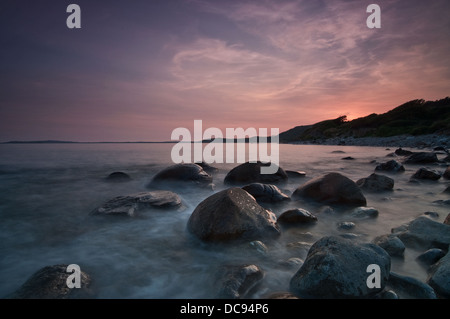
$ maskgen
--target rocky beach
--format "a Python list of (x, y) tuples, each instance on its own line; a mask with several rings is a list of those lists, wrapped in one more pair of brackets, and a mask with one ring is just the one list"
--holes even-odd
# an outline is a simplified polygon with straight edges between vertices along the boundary
[[(261, 162), (236, 165), (230, 169), (219, 169), (205, 163), (169, 165), (157, 171), (139, 192), (112, 197), (97, 204), (83, 219), (83, 224), (98, 225), (99, 230), (120, 224), (141, 223), (149, 219), (150, 225), (169, 215), (180, 233), (176, 246), (168, 244), (163, 255), (171, 259), (187, 258), (195, 261), (196, 272), (201, 271), (210, 274), (194, 289), (205, 289), (206, 294), (213, 298), (339, 299), (343, 298), (420, 299), (450, 298), (450, 215), (448, 195), (442, 195), (449, 184), (448, 136), (409, 138), (398, 137), (390, 140), (339, 141), (339, 145), (375, 143), (387, 147), (400, 145), (405, 148), (385, 150), (385, 159), (365, 157), (363, 167), (372, 167), (372, 171), (356, 180), (351, 172), (351, 166), (332, 172), (316, 170), (313, 177), (306, 172), (279, 167), (276, 173), (268, 175), (260, 174)], [(104, 298), (98, 272), (92, 265), (82, 272), (82, 290), (67, 289), (65, 269), (68, 264), (57, 263), (34, 270), (18, 289), (7, 293), (6, 298)], [(408, 202), (408, 196), (404, 189), (409, 187), (427, 188), (434, 194), (439, 189), (439, 199), (429, 200), (429, 210), (413, 212), (403, 223), (393, 224), (387, 221), (391, 227), (376, 228), (387, 216), (386, 202), (392, 201), (399, 194)], [(125, 172), (112, 172), (102, 182), (102, 187), (127, 189), (134, 179)], [(345, 163), (360, 160), (357, 155), (336, 149), (328, 155)], [(136, 244), (133, 249), (143, 249), (144, 243), (152, 251), (165, 241), (147, 242), (142, 232), (142, 244)], [(373, 264), (377, 267), (377, 285), (371, 287), (369, 278)], [(418, 276), (397, 273), (410, 267), (419, 269)], [(166, 220), (164, 232), (170, 231), (172, 227)], [(169, 277), (174, 269), (165, 270)], [(144, 283), (136, 279), (138, 287)], [(409, 200), (418, 200), (417, 194)]]

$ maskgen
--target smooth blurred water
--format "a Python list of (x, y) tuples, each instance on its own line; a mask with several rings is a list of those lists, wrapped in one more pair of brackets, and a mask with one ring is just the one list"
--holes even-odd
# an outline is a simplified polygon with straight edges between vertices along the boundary
[[(291, 242), (305, 242), (311, 244), (323, 236), (343, 234), (335, 225), (340, 221), (350, 220), (347, 213), (333, 214), (319, 213), (321, 205), (307, 202), (291, 202), (285, 205), (268, 207), (278, 216), (289, 208), (301, 207), (318, 216), (319, 222), (313, 225), (284, 229), (280, 238), (266, 244), (269, 249), (267, 257), (249, 251), (244, 244), (228, 245), (207, 245), (199, 242), (186, 231), (187, 220), (198, 203), (215, 192), (224, 189), (223, 180), (227, 172), (238, 164), (213, 164), (220, 169), (214, 176), (215, 190), (185, 189), (179, 192), (186, 207), (184, 211), (149, 211), (136, 218), (123, 218), (90, 216), (89, 212), (112, 197), (146, 191), (146, 185), (158, 171), (172, 164), (170, 155), (173, 144), (2, 144), (0, 148), (0, 296), (4, 296), (16, 290), (35, 272), (42, 267), (59, 263), (77, 264), (92, 276), (97, 298), (211, 298), (215, 296), (214, 276), (220, 266), (226, 264), (234, 265), (255, 263), (265, 271), (265, 278), (253, 297), (258, 298), (276, 291), (288, 291), (290, 279), (298, 269), (284, 267), (282, 262), (292, 257), (306, 258), (307, 248), (292, 248)], [(445, 179), (434, 182), (409, 183), (409, 178), (420, 166), (406, 164), (406, 173), (390, 175), (395, 181), (394, 192), (379, 194), (365, 194), (369, 205), (377, 208), (380, 213), (377, 219), (356, 221), (356, 228), (351, 231), (365, 241), (371, 241), (375, 236), (390, 233), (391, 229), (409, 221), (427, 211), (439, 212), (441, 222), (448, 213), (448, 207), (433, 205), (433, 200), (448, 199), (442, 192), (447, 185)], [(331, 171), (339, 172), (356, 181), (373, 173), (376, 165), (370, 161), (387, 162), (386, 154), (395, 151), (377, 147), (280, 145), (280, 164), (284, 169), (306, 171), (307, 177), (290, 181), (281, 188), (290, 194), (301, 184), (312, 178)], [(426, 270), (414, 260), (419, 252), (408, 248), (404, 259), (392, 259), (392, 270), (425, 281), (427, 276)], [(108, 183), (103, 179), (114, 171), (124, 171), (132, 177), (132, 181), (124, 183)], [(347, 156), (355, 157), (353, 161), (341, 160)], [(434, 166), (442, 172), (446, 167)], [(333, 153), (338, 150), (346, 153)]]

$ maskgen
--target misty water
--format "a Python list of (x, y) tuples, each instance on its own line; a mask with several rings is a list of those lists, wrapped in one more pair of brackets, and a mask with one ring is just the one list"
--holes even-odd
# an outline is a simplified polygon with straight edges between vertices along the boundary
[[(376, 236), (390, 233), (391, 229), (411, 220), (427, 211), (439, 212), (439, 222), (448, 215), (448, 207), (436, 205), (433, 201), (449, 198), (442, 193), (446, 186), (446, 181), (410, 183), (409, 179), (420, 165), (405, 165), (406, 172), (399, 174), (385, 174), (395, 179), (394, 191), (380, 194), (365, 193), (367, 204), (380, 210), (376, 219), (352, 220), (345, 211), (332, 214), (321, 212), (322, 206), (312, 202), (294, 201), (278, 206), (268, 206), (277, 216), (293, 207), (305, 208), (318, 217), (318, 222), (312, 225), (283, 229), (279, 239), (265, 242), (269, 252), (264, 256), (249, 249), (245, 243), (226, 245), (209, 245), (196, 240), (186, 229), (187, 221), (198, 203), (213, 193), (226, 188), (223, 182), (226, 173), (238, 164), (213, 164), (220, 169), (214, 176), (215, 191), (185, 187), (177, 190), (186, 209), (180, 211), (149, 211), (132, 218), (88, 215), (91, 211), (113, 197), (146, 191), (146, 185), (158, 171), (172, 164), (170, 155), (173, 144), (2, 144), (0, 148), (0, 298), (19, 288), (31, 275), (44, 266), (58, 264), (77, 264), (93, 278), (94, 298), (213, 298), (218, 291), (213, 279), (221, 265), (256, 264), (264, 270), (265, 276), (261, 284), (250, 297), (259, 298), (278, 291), (289, 291), (289, 281), (299, 267), (287, 267), (283, 262), (292, 257), (305, 258), (309, 246), (323, 236), (344, 234), (336, 228), (339, 221), (355, 221), (356, 227), (348, 232), (359, 235), (359, 239), (369, 242)], [(307, 176), (302, 179), (291, 179), (287, 184), (278, 186), (290, 194), (301, 184), (326, 172), (339, 172), (355, 181), (373, 173), (376, 164), (370, 161), (384, 162), (391, 159), (385, 156), (396, 149), (376, 147), (280, 145), (280, 166), (285, 169), (306, 171)], [(414, 260), (420, 252), (407, 248), (404, 259), (392, 258), (392, 271), (425, 281), (427, 277), (426, 269)], [(126, 172), (132, 177), (132, 181), (121, 183), (107, 183), (104, 178), (114, 171)], [(356, 160), (341, 160), (349, 155)], [(434, 166), (442, 172), (446, 167)]]

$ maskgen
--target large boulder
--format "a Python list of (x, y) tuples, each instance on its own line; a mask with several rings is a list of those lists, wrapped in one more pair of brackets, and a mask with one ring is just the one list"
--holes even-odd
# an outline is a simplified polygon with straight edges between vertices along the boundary
[(398, 228), (392, 230), (393, 234), (399, 237), (406, 246), (432, 248), (438, 248), (447, 249), (450, 244), (450, 226), (433, 220), (424, 216), (420, 216), (409, 223)]
[(71, 299), (86, 298), (91, 296), (92, 292), (90, 289), (91, 279), (89, 275), (81, 270), (80, 275), (80, 288), (69, 288), (67, 282), (69, 278), (73, 273), (73, 271), (66, 272), (69, 265), (57, 265), (47, 266), (39, 270), (35, 273), (15, 292), (7, 297), (14, 299)]
[(241, 239), (250, 241), (269, 237), (275, 237), (280, 235), (280, 230), (276, 222), (276, 216), (270, 211), (265, 209), (258, 204), (254, 197), (241, 188), (230, 188), (217, 193), (207, 198), (198, 205), (190, 217), (187, 226), (189, 231), (201, 240), (209, 242), (222, 241), (227, 241)]
[(450, 298), (450, 251), (445, 256), (438, 261), (435, 265), (433, 265), (431, 270), (430, 275), (427, 281), (430, 286), (433, 287), (438, 296), (445, 298)]
[(438, 159), (436, 154), (432, 152), (419, 152), (411, 155), (406, 159), (405, 163), (412, 164), (421, 164), (434, 163), (438, 162)]
[[(364, 298), (372, 296), (382, 291), (384, 288), (389, 275), (391, 263), (390, 257), (387, 252), (377, 245), (365, 243), (358, 243), (339, 237), (332, 236), (328, 237), (324, 237), (315, 243), (310, 249), (303, 265), (292, 278), (290, 282), (290, 290), (299, 297), (308, 298)], [(368, 266), (374, 264), (380, 266), (380, 288), (369, 288), (367, 284), (368, 278), (371, 274), (368, 270)]]
[(375, 170), (378, 171), (386, 171), (394, 173), (400, 172), (404, 172), (405, 170), (404, 166), (400, 163), (394, 160), (391, 160), (385, 163), (382, 163), (376, 166)]
[(440, 179), (441, 178), (441, 174), (438, 172), (437, 171), (422, 167), (418, 170), (415, 173), (412, 177), (412, 179), (416, 179), (433, 180), (435, 181)]
[(263, 167), (269, 167), (271, 163), (263, 163), (259, 161), (255, 163), (246, 162), (232, 169), (226, 176), (224, 182), (229, 185), (243, 185), (251, 183), (278, 183), (287, 181), (288, 177), (285, 171), (279, 166), (276, 173), (270, 174), (262, 174), (261, 169)]
[(180, 198), (177, 194), (170, 191), (152, 191), (150, 192), (145, 192), (124, 196), (116, 197), (108, 201), (101, 206), (91, 211), (91, 215), (105, 215), (128, 216), (132, 217), (143, 211), (151, 209), (177, 209), (183, 206)]
[(370, 177), (360, 179), (356, 183), (360, 188), (366, 191), (373, 192), (392, 191), (392, 190), (394, 186), (394, 180), (391, 178), (384, 175), (374, 173), (369, 176)]
[(419, 255), (417, 258), (418, 261), (425, 265), (429, 266), (434, 264), (442, 258), (446, 254), (444, 250), (437, 248), (432, 248)]
[(290, 200), (290, 197), (282, 192), (277, 186), (268, 184), (257, 183), (253, 183), (243, 187), (242, 188), (254, 197), (258, 201), (263, 202), (267, 202), (272, 203), (285, 201)]
[(396, 236), (390, 234), (388, 235), (384, 235), (376, 237), (372, 242), (377, 245), (384, 249), (391, 257), (397, 256), (398, 257), (402, 257), (404, 256), (405, 246), (401, 240)]
[(178, 186), (182, 187), (187, 184), (202, 187), (211, 187), (212, 181), (212, 176), (206, 172), (200, 165), (196, 164), (177, 164), (166, 168), (156, 174), (148, 186), (149, 188), (168, 187)]
[(293, 199), (307, 198), (322, 202), (333, 204), (340, 204), (352, 206), (366, 206), (366, 200), (360, 188), (353, 181), (339, 173), (329, 173), (313, 179), (302, 185), (296, 189), (292, 196)]
[(235, 299), (246, 298), (248, 293), (264, 278), (264, 274), (260, 267), (256, 265), (242, 265), (238, 266), (221, 266), (216, 275), (216, 279), (215, 283), (218, 291), (216, 297), (216, 298), (227, 299)]

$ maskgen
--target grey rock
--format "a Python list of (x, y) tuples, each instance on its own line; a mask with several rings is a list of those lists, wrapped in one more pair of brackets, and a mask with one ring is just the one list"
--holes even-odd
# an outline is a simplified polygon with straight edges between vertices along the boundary
[(178, 209), (182, 207), (182, 202), (180, 198), (177, 194), (170, 191), (153, 191), (149, 192), (145, 192), (124, 196), (116, 197), (108, 201), (101, 206), (93, 210), (90, 214), (95, 215), (119, 215), (132, 217), (143, 211), (154, 208), (155, 209)]
[(205, 172), (203, 168), (199, 165), (195, 164), (177, 164), (166, 168), (161, 171), (154, 176), (148, 187), (152, 188), (164, 186), (165, 187), (184, 187), (185, 184), (206, 188), (210, 188), (212, 183), (212, 176)]
[(282, 192), (277, 186), (268, 184), (257, 183), (253, 183), (243, 187), (241, 187), (256, 199), (257, 201), (273, 203), (279, 202), (286, 201), (290, 200), (290, 197)]
[[(292, 278), (290, 282), (290, 291), (298, 296), (306, 298), (366, 298), (375, 295), (384, 289), (389, 275), (391, 262), (390, 257), (385, 250), (376, 245), (366, 243), (362, 244), (338, 237), (330, 236), (332, 237), (325, 237), (316, 242), (310, 249), (303, 265)], [(372, 264), (378, 264), (381, 272), (380, 284), (381, 288), (368, 288), (367, 283), (368, 274), (367, 267)]]
[(429, 217), (435, 219), (439, 218), (439, 213), (435, 212), (432, 212), (428, 211), (430, 212), (425, 212), (424, 215)]
[(267, 256), (268, 252), (268, 249), (266, 245), (262, 242), (257, 240), (258, 241), (251, 241), (249, 244), (249, 248), (261, 255), (263, 256)]
[(450, 298), (450, 251), (445, 256), (440, 259), (437, 263), (432, 266), (429, 277), (427, 281), (430, 286), (433, 287), (437, 295), (444, 298)]
[(406, 246), (432, 248), (437, 248), (448, 249), (448, 245), (450, 244), (450, 226), (433, 220), (424, 216), (420, 216), (409, 223), (398, 229), (393, 229), (393, 233), (399, 237)]
[(352, 212), (350, 216), (353, 218), (360, 219), (372, 218), (376, 218), (377, 217), (379, 213), (378, 210), (372, 207), (356, 207)]
[(306, 210), (298, 208), (296, 209), (288, 210), (280, 215), (277, 220), (278, 223), (286, 225), (299, 224), (317, 222), (318, 218)]
[(202, 167), (202, 169), (206, 172), (211, 175), (212, 174), (218, 171), (218, 168), (212, 166), (205, 162), (198, 162), (194, 164), (196, 164)]
[(417, 179), (432, 180), (436, 181), (440, 179), (441, 177), (440, 173), (437, 172), (437, 171), (422, 167), (418, 170), (415, 173), (412, 177), (412, 178)]
[(74, 288), (72, 289), (67, 286), (67, 280), (72, 273), (67, 271), (68, 265), (57, 265), (47, 266), (39, 270), (35, 273), (15, 292), (7, 297), (14, 299), (82, 299), (91, 297), (92, 293), (90, 288), (92, 280), (88, 274), (81, 270), (80, 279), (81, 288)]
[(412, 164), (421, 164), (434, 163), (438, 162), (438, 159), (435, 153), (431, 152), (419, 152), (413, 154), (409, 156), (405, 162), (405, 163)]
[(369, 176), (370, 177), (360, 179), (356, 183), (359, 187), (366, 191), (373, 192), (392, 191), (392, 190), (394, 186), (394, 181), (393, 179), (386, 176), (374, 173)]
[(260, 162), (254, 163), (247, 162), (238, 166), (234, 168), (227, 174), (225, 178), (224, 183), (228, 185), (244, 185), (250, 183), (279, 183), (287, 181), (288, 177), (285, 171), (279, 166), (276, 173), (272, 174), (261, 174), (261, 168), (270, 166), (270, 163), (264, 163)]
[(280, 230), (276, 222), (276, 216), (272, 212), (261, 207), (251, 195), (241, 188), (230, 188), (217, 193), (205, 199), (195, 208), (188, 221), (188, 230), (201, 240), (209, 242), (211, 241), (254, 240), (265, 238), (273, 238), (280, 235)]
[(123, 182), (130, 181), (131, 179), (131, 177), (127, 174), (123, 172), (114, 172), (110, 174), (109, 174), (106, 180), (112, 182)]
[(438, 261), (446, 254), (444, 250), (437, 248), (433, 248), (426, 251), (418, 256), (417, 259), (419, 261), (425, 265), (429, 266), (436, 263)]
[(306, 175), (307, 174), (303, 171), (298, 171), (286, 170), (286, 173), (289, 179), (300, 178), (304, 178)]
[(239, 266), (223, 266), (217, 271), (215, 283), (218, 291), (216, 298), (225, 299), (238, 299), (247, 297), (247, 294), (264, 278), (264, 272), (256, 265), (241, 265)]
[(390, 287), (394, 288), (397, 292), (401, 292), (405, 293), (408, 297), (412, 298), (423, 299), (436, 299), (436, 295), (434, 290), (431, 286), (420, 281), (414, 278), (407, 276), (403, 276), (393, 272), (391, 272), (389, 277), (388, 284)]
[(400, 163), (394, 160), (391, 160), (385, 163), (382, 163), (376, 166), (375, 170), (378, 171), (386, 171), (395, 173), (400, 172), (404, 172), (405, 170), (404, 166)]
[(355, 223), (351, 222), (339, 222), (337, 226), (338, 229), (341, 230), (350, 230), (354, 228), (355, 227)]
[(396, 155), (401, 156), (409, 156), (413, 154), (413, 152), (412, 151), (404, 150), (401, 148), (400, 148), (395, 151), (395, 153)]
[(321, 202), (324, 202), (332, 204), (340, 204), (352, 206), (362, 206), (366, 205), (366, 199), (362, 193), (361, 189), (353, 181), (339, 173), (329, 173), (313, 179), (302, 185), (295, 190), (292, 196), (293, 199), (297, 199), (306, 198)]
[(301, 258), (293, 257), (291, 258), (290, 258), (281, 262), (281, 265), (288, 268), (293, 268), (298, 269), (302, 266), (304, 262)]
[(372, 242), (377, 245), (386, 250), (391, 257), (402, 257), (404, 256), (405, 246), (401, 240), (396, 236), (392, 235), (388, 234), (390, 235), (384, 235), (376, 237)]

